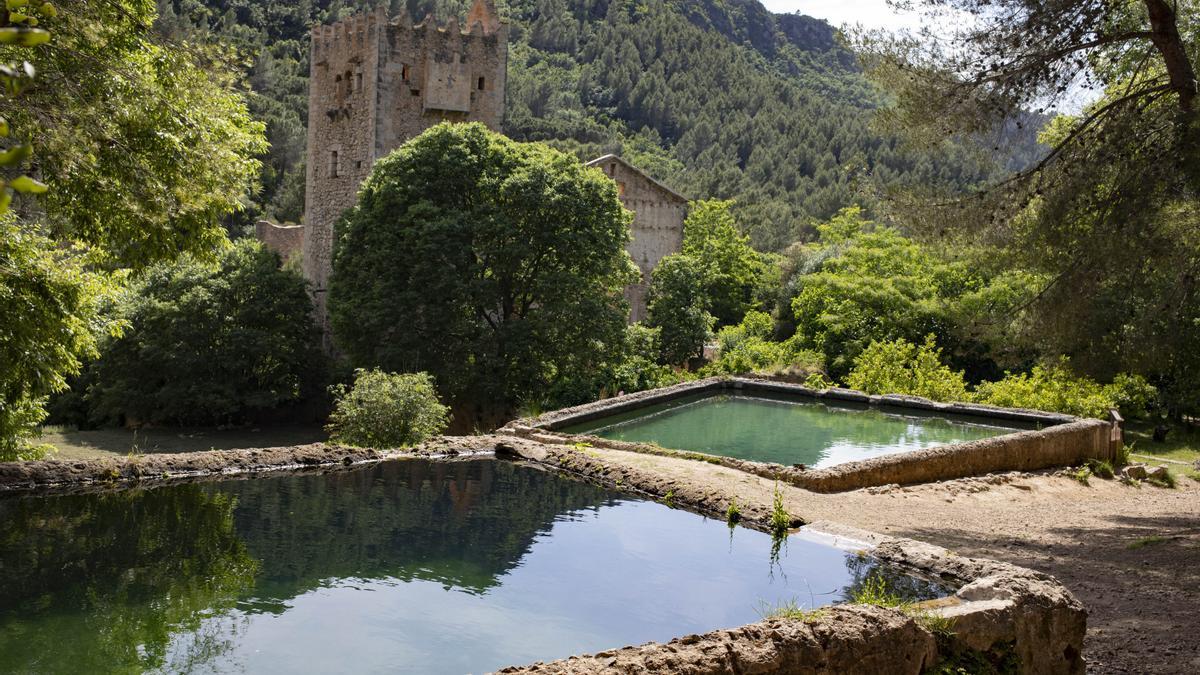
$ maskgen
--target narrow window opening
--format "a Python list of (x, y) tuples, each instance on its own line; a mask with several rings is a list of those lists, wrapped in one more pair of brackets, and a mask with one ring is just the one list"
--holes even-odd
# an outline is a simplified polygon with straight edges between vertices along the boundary
[(402, 79), (406, 81), (410, 79), (410, 72), (408, 64), (402, 64)]
[(477, 88), (481, 91), (485, 89), (485, 78), (483, 77), (479, 77), (478, 80), (477, 84)]
[(330, 152), (329, 167), (329, 173), (330, 177), (338, 177), (338, 151), (335, 150)]
[(420, 96), (421, 90), (419, 89), (411, 89), (410, 91), (413, 96)]
[(361, 90), (363, 85), (363, 74), (360, 72), (355, 74), (355, 90)]
[(345, 72), (345, 79), (347, 90), (352, 93), (354, 91), (353, 87), (353, 83), (351, 77), (352, 75), (350, 71)]

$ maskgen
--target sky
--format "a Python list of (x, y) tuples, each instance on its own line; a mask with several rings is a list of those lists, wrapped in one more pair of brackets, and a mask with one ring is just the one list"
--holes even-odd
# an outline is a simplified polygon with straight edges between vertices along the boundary
[(823, 19), (836, 27), (840, 27), (845, 24), (862, 24), (869, 28), (916, 28), (918, 24), (918, 15), (898, 12), (888, 6), (885, 0), (762, 0), (764, 5), (774, 13), (792, 13), (798, 11), (803, 14)]

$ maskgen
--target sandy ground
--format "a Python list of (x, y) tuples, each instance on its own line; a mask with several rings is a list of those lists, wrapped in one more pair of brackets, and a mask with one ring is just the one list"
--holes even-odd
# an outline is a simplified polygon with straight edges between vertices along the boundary
[[(808, 521), (828, 520), (934, 543), (968, 556), (981, 556), (1006, 561), (1051, 574), (1071, 589), (1090, 611), (1085, 651), (1090, 673), (1200, 673), (1200, 483), (1184, 478), (1175, 490), (1146, 485), (1138, 487), (1093, 478), (1087, 487), (1069, 478), (1050, 475), (1008, 474), (988, 479), (969, 479), (901, 488), (875, 489), (825, 495), (783, 486), (787, 511)], [(741, 503), (769, 504), (775, 486), (771, 481), (708, 463), (614, 451), (593, 451), (607, 464), (652, 471), (664, 478), (736, 496)]]

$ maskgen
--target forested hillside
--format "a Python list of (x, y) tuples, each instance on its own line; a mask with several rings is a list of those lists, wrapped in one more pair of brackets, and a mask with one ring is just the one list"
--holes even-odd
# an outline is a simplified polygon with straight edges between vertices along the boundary
[[(902, 181), (965, 186), (977, 183), (997, 170), (958, 147), (947, 147), (937, 154), (920, 154), (901, 147), (898, 139), (872, 130), (868, 113), (881, 100), (826, 22), (798, 15), (772, 15), (756, 0), (510, 0), (498, 6), (512, 23), (506, 133), (519, 140), (545, 140), (587, 159), (607, 152), (619, 152), (692, 197), (736, 198), (739, 218), (759, 249), (779, 249), (810, 234), (811, 225), (856, 202), (871, 206), (880, 190)], [(174, 39), (221, 40), (243, 52), (248, 61), (252, 111), (267, 124), (271, 150), (265, 160), (262, 191), (243, 219), (263, 214), (282, 220), (297, 220), (303, 212), (303, 160), (307, 103), (308, 27), (378, 5), (381, 0), (160, 0), (159, 30)], [(406, 10), (414, 17), (465, 15), (469, 0), (390, 0), (393, 15)], [(1029, 130), (1001, 153), (1009, 163), (1024, 163), (1036, 150)]]

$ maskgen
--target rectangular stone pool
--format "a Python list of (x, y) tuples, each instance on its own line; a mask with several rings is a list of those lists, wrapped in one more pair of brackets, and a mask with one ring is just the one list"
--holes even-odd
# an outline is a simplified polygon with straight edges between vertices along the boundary
[(482, 459), (456, 462), (393, 461), (354, 470), (80, 495), (0, 498), (0, 672), (368, 672), (469, 673), (756, 622), (762, 607), (792, 600), (805, 607), (841, 602), (874, 573), (912, 599), (935, 597), (946, 590), (868, 558), (795, 534), (778, 547), (768, 535), (507, 462)]
[(664, 447), (785, 465), (803, 464), (812, 468), (824, 468), (847, 462), (1012, 433), (1025, 428), (969, 418), (960, 419), (914, 411), (894, 412), (865, 405), (842, 404), (799, 398), (704, 393), (658, 404), (560, 429), (565, 433), (593, 435), (612, 440), (655, 443)]

